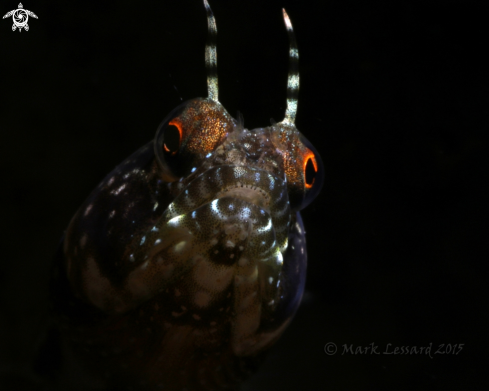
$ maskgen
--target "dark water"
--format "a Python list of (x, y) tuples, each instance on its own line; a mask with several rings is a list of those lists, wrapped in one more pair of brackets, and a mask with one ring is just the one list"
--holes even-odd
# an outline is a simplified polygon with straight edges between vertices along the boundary
[[(285, 6), (295, 27), (300, 51), (301, 88), (297, 126), (319, 150), (325, 163), (326, 185), (318, 199), (304, 213), (309, 252), (309, 268), (306, 298), (296, 318), (261, 370), (243, 389), (248, 390), (409, 390), (414, 389), (487, 390), (488, 311), (487, 264), (487, 196), (483, 186), (487, 181), (487, 120), (488, 94), (486, 48), (487, 27), (481, 10), (461, 2), (417, 3), (408, 2), (278, 1), (211, 1), (217, 19), (220, 99), (230, 113), (242, 112), (247, 128), (269, 125), (269, 117), (281, 120), (284, 112), (288, 45), (280, 9)], [(152, 138), (160, 121), (180, 100), (206, 95), (204, 52), (206, 28), (205, 12), (199, 0), (173, 2), (84, 2), (38, 1), (23, 4), (40, 18), (29, 20), (30, 31), (11, 32), (11, 18), (0, 22), (1, 237), (0, 278), (0, 390), (40, 389), (33, 377), (32, 362), (43, 336), (49, 265), (64, 227), (89, 192), (115, 165)], [(431, 348), (431, 353), (383, 354), (405, 346)], [(327, 355), (323, 349), (326, 343), (336, 343), (337, 354)], [(1, 1), (1, 15), (16, 7), (16, 3)], [(377, 345), (376, 354), (366, 348)], [(47, 373), (49, 365), (37, 371)]]

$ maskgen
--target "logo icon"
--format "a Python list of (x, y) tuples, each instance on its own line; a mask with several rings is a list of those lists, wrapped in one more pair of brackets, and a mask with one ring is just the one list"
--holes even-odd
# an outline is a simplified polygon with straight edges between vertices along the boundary
[(24, 9), (22, 3), (18, 3), (18, 9), (9, 12), (3, 16), (3, 19), (7, 18), (11, 15), (13, 20), (12, 31), (14, 31), (18, 28), (20, 33), (23, 27), (27, 31), (30, 29), (27, 23), (29, 16), (38, 19), (37, 15), (36, 15), (31, 11)]

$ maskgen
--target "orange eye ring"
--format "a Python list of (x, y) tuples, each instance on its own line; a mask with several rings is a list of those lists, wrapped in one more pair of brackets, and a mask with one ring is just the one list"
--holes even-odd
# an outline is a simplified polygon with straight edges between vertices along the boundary
[(180, 121), (176, 118), (172, 120), (167, 124), (173, 126), (177, 129), (179, 134), (178, 147), (175, 149), (170, 149), (165, 143), (163, 146), (164, 151), (172, 156), (176, 155), (181, 144), (183, 135), (182, 125)]
[(314, 184), (316, 178), (312, 178), (312, 182), (310, 183), (307, 182), (307, 175), (308, 165), (311, 161), (314, 169), (314, 175), (316, 175), (318, 171), (318, 165), (313, 152), (309, 150), (308, 151), (305, 156), (303, 166), (303, 170), (305, 182), (305, 186), (308, 190), (312, 188)]

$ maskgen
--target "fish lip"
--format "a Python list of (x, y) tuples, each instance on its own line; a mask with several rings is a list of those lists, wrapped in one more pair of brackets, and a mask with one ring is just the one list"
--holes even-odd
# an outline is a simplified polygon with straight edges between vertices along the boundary
[[(227, 197), (239, 199), (256, 206), (270, 214), (274, 206), (276, 193), (278, 188), (282, 188), (285, 190), (286, 182), (282, 177), (268, 170), (258, 167), (248, 166), (240, 164), (217, 164), (212, 166), (202, 167), (188, 177), (179, 189), (179, 193), (173, 200), (170, 205), (183, 195), (187, 190), (195, 186), (201, 187), (200, 181), (213, 182), (207, 186), (205, 193), (211, 193), (208, 195), (203, 195), (192, 202), (194, 208), (221, 198)], [(213, 181), (216, 176), (216, 170), (233, 170), (232, 177), (225, 181), (221, 179)], [(256, 174), (270, 178), (262, 182), (258, 179), (254, 179)], [(227, 171), (227, 175), (231, 174)]]
[(244, 183), (238, 181), (236, 184), (228, 186), (222, 190), (217, 193), (215, 199), (227, 197), (237, 198), (242, 200), (253, 204), (258, 206), (267, 212), (270, 212), (270, 200), (271, 198), (269, 194), (261, 188), (257, 186), (248, 185)]

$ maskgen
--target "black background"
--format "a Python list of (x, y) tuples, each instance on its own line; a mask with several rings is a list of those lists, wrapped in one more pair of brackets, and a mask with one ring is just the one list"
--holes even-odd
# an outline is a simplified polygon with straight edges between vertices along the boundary
[[(408, 2), (256, 0), (210, 1), (217, 20), (220, 100), (233, 116), (240, 110), (248, 128), (267, 126), (271, 117), (278, 121), (284, 116), (288, 45), (280, 8), (286, 7), (295, 28), (300, 51), (301, 86), (297, 126), (321, 153), (325, 166), (325, 186), (319, 197), (303, 214), (307, 232), (309, 255), (307, 291), (298, 315), (261, 370), (247, 385), (246, 390), (401, 390), (424, 389), (482, 390), (488, 388), (488, 348), (487, 219), (486, 169), (488, 104), (487, 15), (472, 2), (452, 1)], [(153, 137), (159, 122), (182, 100), (206, 95), (204, 48), (207, 28), (204, 8), (199, 0), (129, 2), (59, 1), (26, 1), (23, 7), (36, 13), (39, 19), (29, 18), (30, 31), (11, 32), (12, 18), (0, 20), (0, 205), (1, 209), (0, 286), (0, 389), (27, 389), (29, 368), (44, 322), (49, 264), (64, 228), (85, 197), (112, 168)], [(382, 355), (389, 343), (394, 346), (432, 346), (431, 355)], [(342, 345), (367, 346), (373, 342), (380, 354), (346, 354)], [(459, 354), (436, 354), (437, 348), (446, 353), (447, 344), (465, 344)], [(16, 1), (1, 1), (0, 15), (18, 7)], [(322, 349), (328, 341), (336, 344), (339, 352), (328, 357)]]

